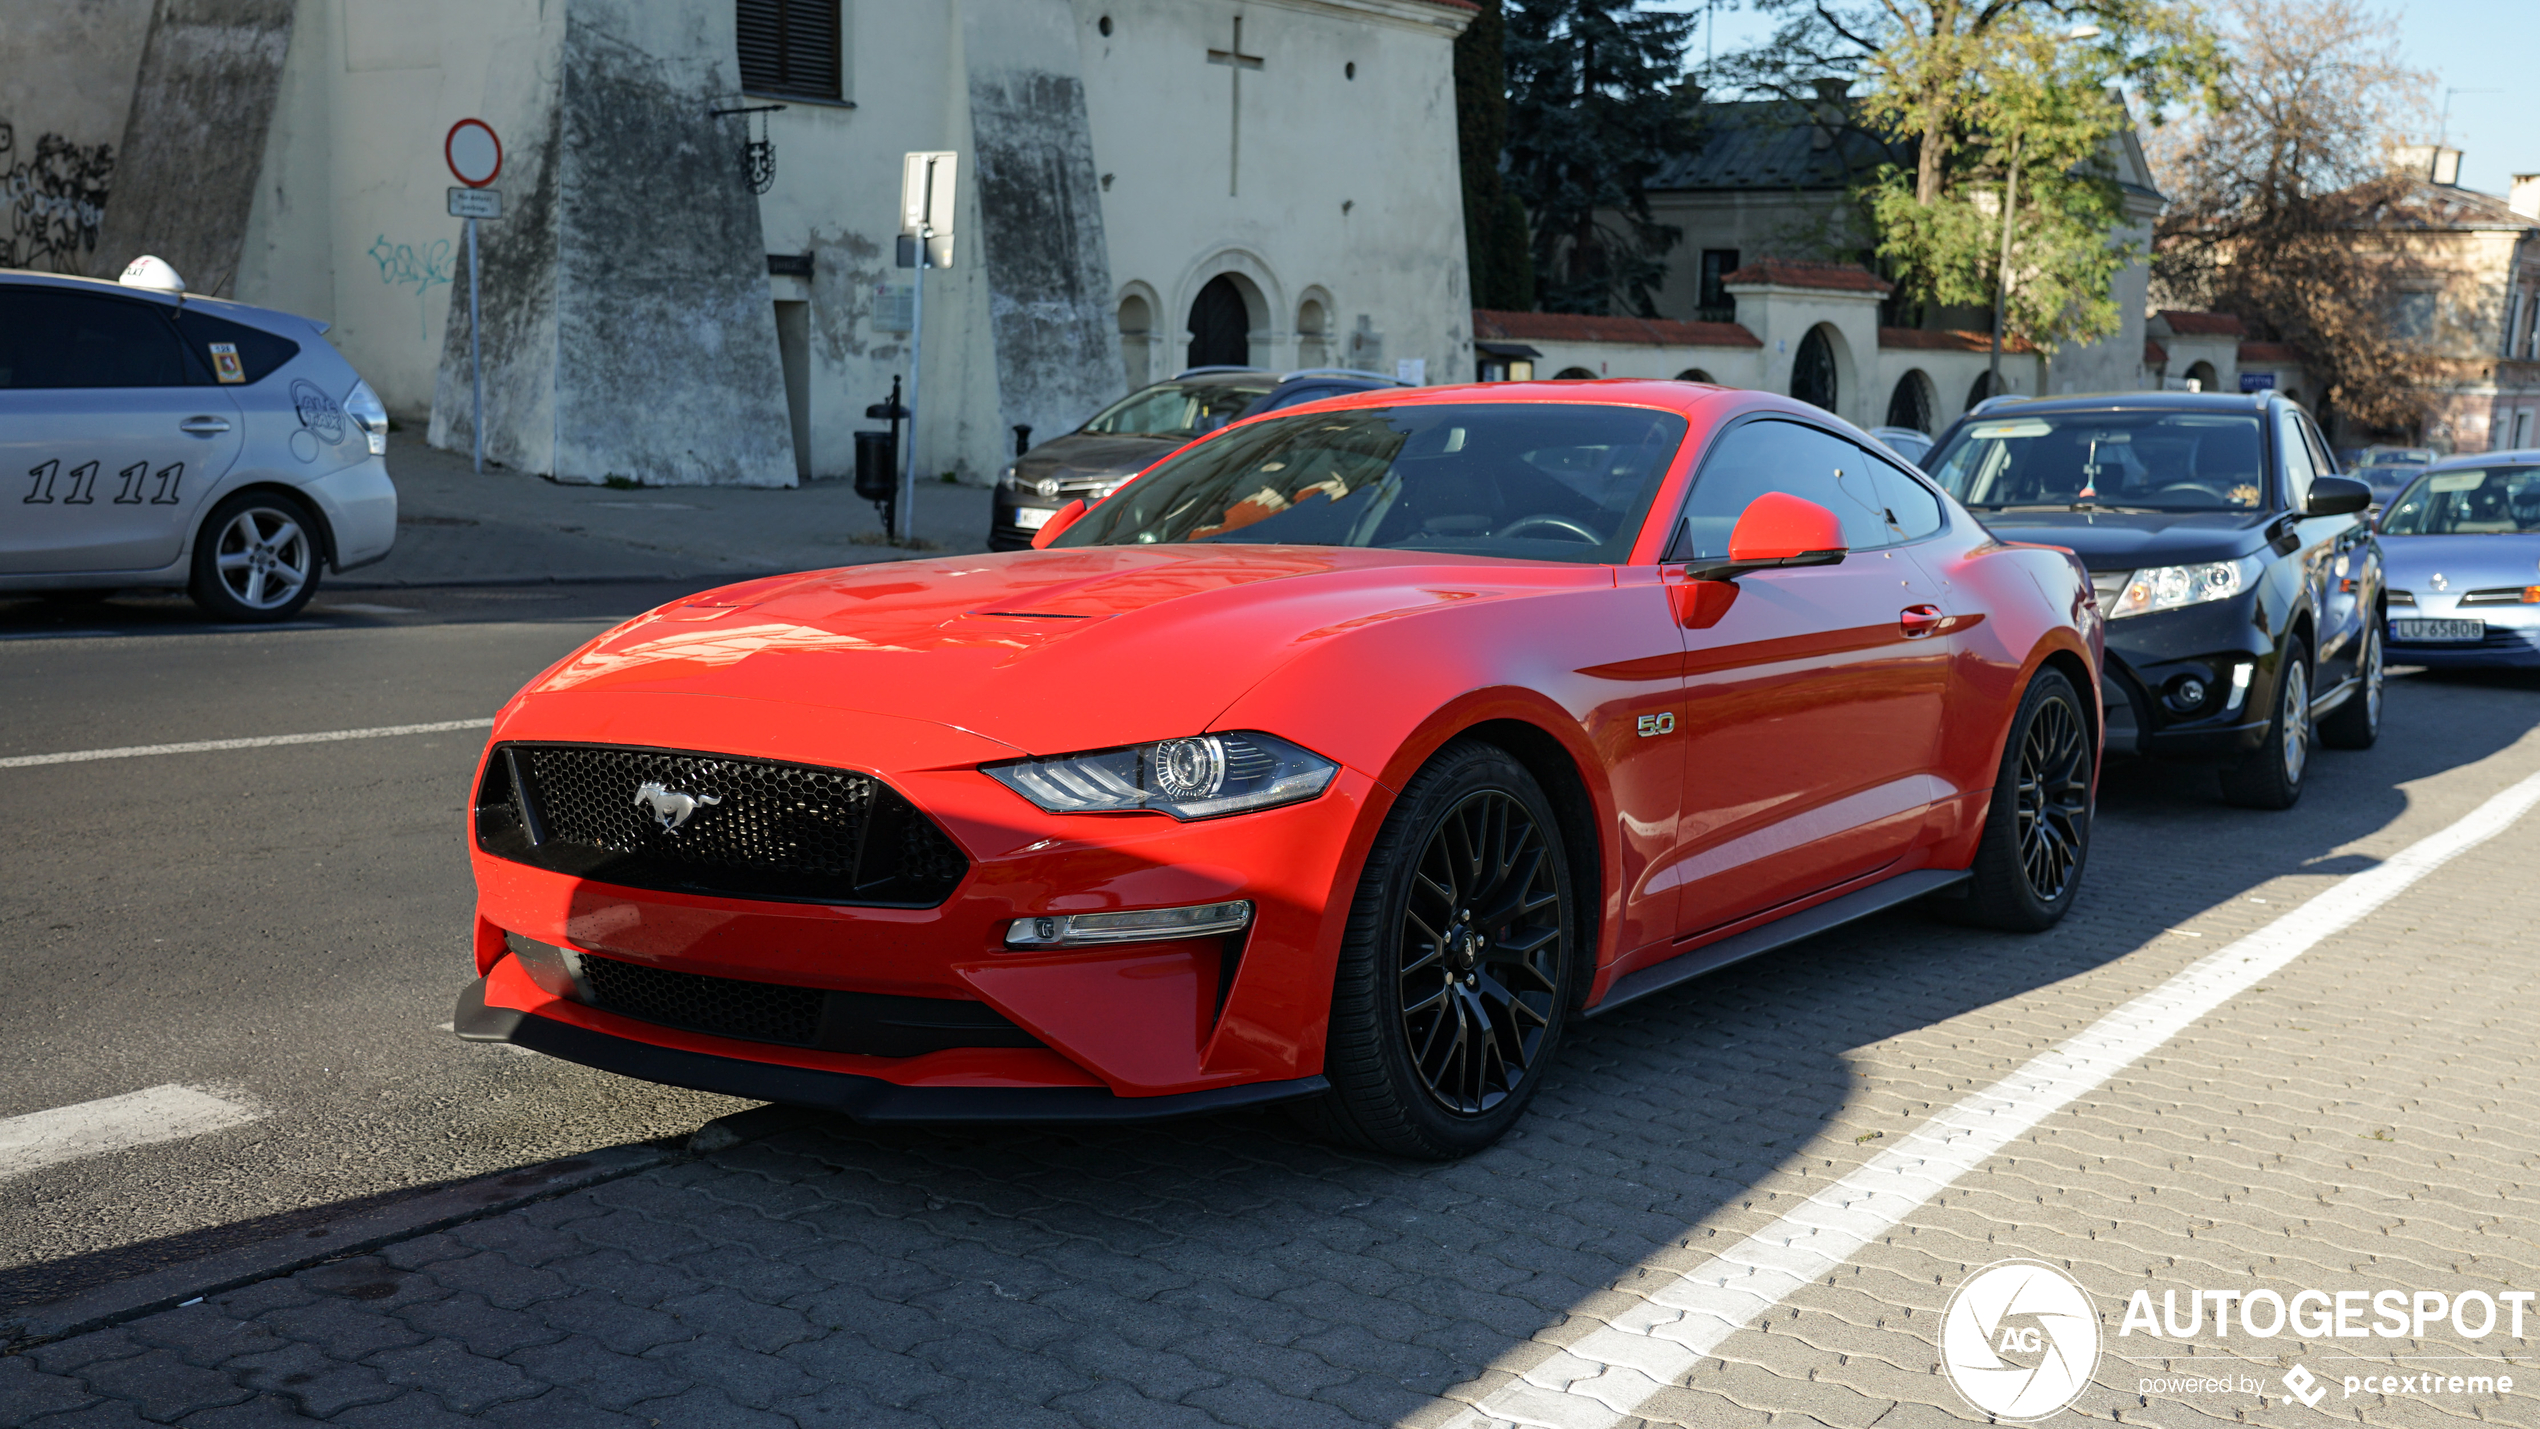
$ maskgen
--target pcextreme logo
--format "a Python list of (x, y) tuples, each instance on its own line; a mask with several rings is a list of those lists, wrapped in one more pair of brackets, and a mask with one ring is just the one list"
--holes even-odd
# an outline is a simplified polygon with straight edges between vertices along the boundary
[(2005, 1422), (2026, 1423), (2050, 1417), (2070, 1405), (2091, 1381), (2100, 1353), (2100, 1323), (2095, 1307), (2080, 1285), (2059, 1269), (2035, 1260), (2005, 1260), (1986, 1266), (1963, 1283), (1946, 1307), (1939, 1338), (1943, 1365), (1952, 1385), (1971, 1408)]

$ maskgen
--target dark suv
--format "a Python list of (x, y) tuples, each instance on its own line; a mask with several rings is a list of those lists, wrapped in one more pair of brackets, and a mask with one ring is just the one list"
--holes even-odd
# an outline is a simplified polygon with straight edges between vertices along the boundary
[(1198, 368), (1138, 390), (1096, 415), (1077, 430), (1035, 446), (1003, 469), (992, 502), (990, 550), (1024, 549), (1058, 509), (1076, 498), (1093, 505), (1134, 475), (1184, 443), (1235, 420), (1346, 393), (1402, 385), (1393, 379), (1355, 370), (1316, 368), (1280, 375), (1252, 369)]
[(2367, 748), (2377, 738), (2383, 687), (2381, 556), (2365, 512), (2370, 488), (2339, 475), (2309, 415), (2282, 396), (2158, 392), (1989, 402), (1951, 426), (1925, 461), (1927, 471), (2002, 539), (2068, 547), (2089, 567), (2106, 628), (2105, 722), (2108, 751), (2219, 762), (2224, 797), (2247, 807), (2286, 809), (2300, 797), (2313, 732), (2332, 747)]

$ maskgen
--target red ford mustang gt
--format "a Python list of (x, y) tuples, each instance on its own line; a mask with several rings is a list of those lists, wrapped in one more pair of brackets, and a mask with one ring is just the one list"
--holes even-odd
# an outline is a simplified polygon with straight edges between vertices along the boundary
[(1946, 495), (1819, 410), (1764, 393), (1621, 380), (1379, 391), (1229, 426), (1174, 453), (1094, 508), (1062, 510), (1035, 550), (767, 578), (673, 603), (609, 632), (549, 670), (501, 709), (473, 800), (477, 981), (461, 994), (456, 1030), (646, 1079), (894, 1121), (1131, 1120), (1284, 1100), (1324, 1133), (1397, 1154), (1446, 1158), (1489, 1144), (1522, 1113), (1572, 1020), (1879, 908), (1928, 895), (1972, 922), (2040, 930), (2070, 906), (2085, 862), (2099, 754), (2100, 619), (2084, 569), (2062, 550), (1998, 543)]

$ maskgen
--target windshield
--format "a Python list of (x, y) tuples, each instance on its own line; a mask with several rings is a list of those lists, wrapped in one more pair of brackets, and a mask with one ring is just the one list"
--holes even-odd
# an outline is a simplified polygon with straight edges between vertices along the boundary
[(2167, 511), (2253, 511), (2265, 497), (2261, 432), (2256, 414), (2136, 411), (2028, 414), (1978, 420), (1963, 426), (1943, 449), (1921, 465), (1966, 506), (1976, 510), (2033, 507)]
[(1145, 474), (1094, 509), (1053, 544), (1061, 547), (1205, 541), (1396, 548), (1588, 563), (1623, 561), (1688, 424), (1676, 414), (1616, 406), (1535, 403), (1434, 405), (1265, 418), (1194, 447)]
[(1087, 421), (1082, 431), (1102, 435), (1144, 435), (1187, 439), (1234, 421), (1252, 403), (1278, 385), (1277, 378), (1265, 374), (1249, 379), (1234, 376), (1213, 380), (1166, 381), (1137, 391)]
[(2505, 534), (2540, 532), (2540, 466), (2517, 466), (2429, 472), (2388, 511), (2381, 524), (2386, 533), (2402, 535)]

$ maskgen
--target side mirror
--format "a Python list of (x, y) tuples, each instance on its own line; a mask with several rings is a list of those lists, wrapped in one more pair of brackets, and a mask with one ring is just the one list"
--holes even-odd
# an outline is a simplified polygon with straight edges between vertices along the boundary
[(1080, 519), (1087, 509), (1087, 503), (1079, 497), (1058, 509), (1035, 535), (1031, 543), (1032, 549), (1044, 549)]
[(1839, 517), (1825, 507), (1788, 493), (1768, 492), (1752, 501), (1731, 529), (1728, 561), (1688, 570), (1687, 575), (1692, 580), (1728, 581), (1755, 569), (1839, 564), (1847, 553)]
[(2372, 489), (2362, 481), (2342, 476), (2324, 475), (2314, 477), (2305, 514), (2312, 516), (2328, 516), (2354, 513), (2366, 510), (2373, 502)]

